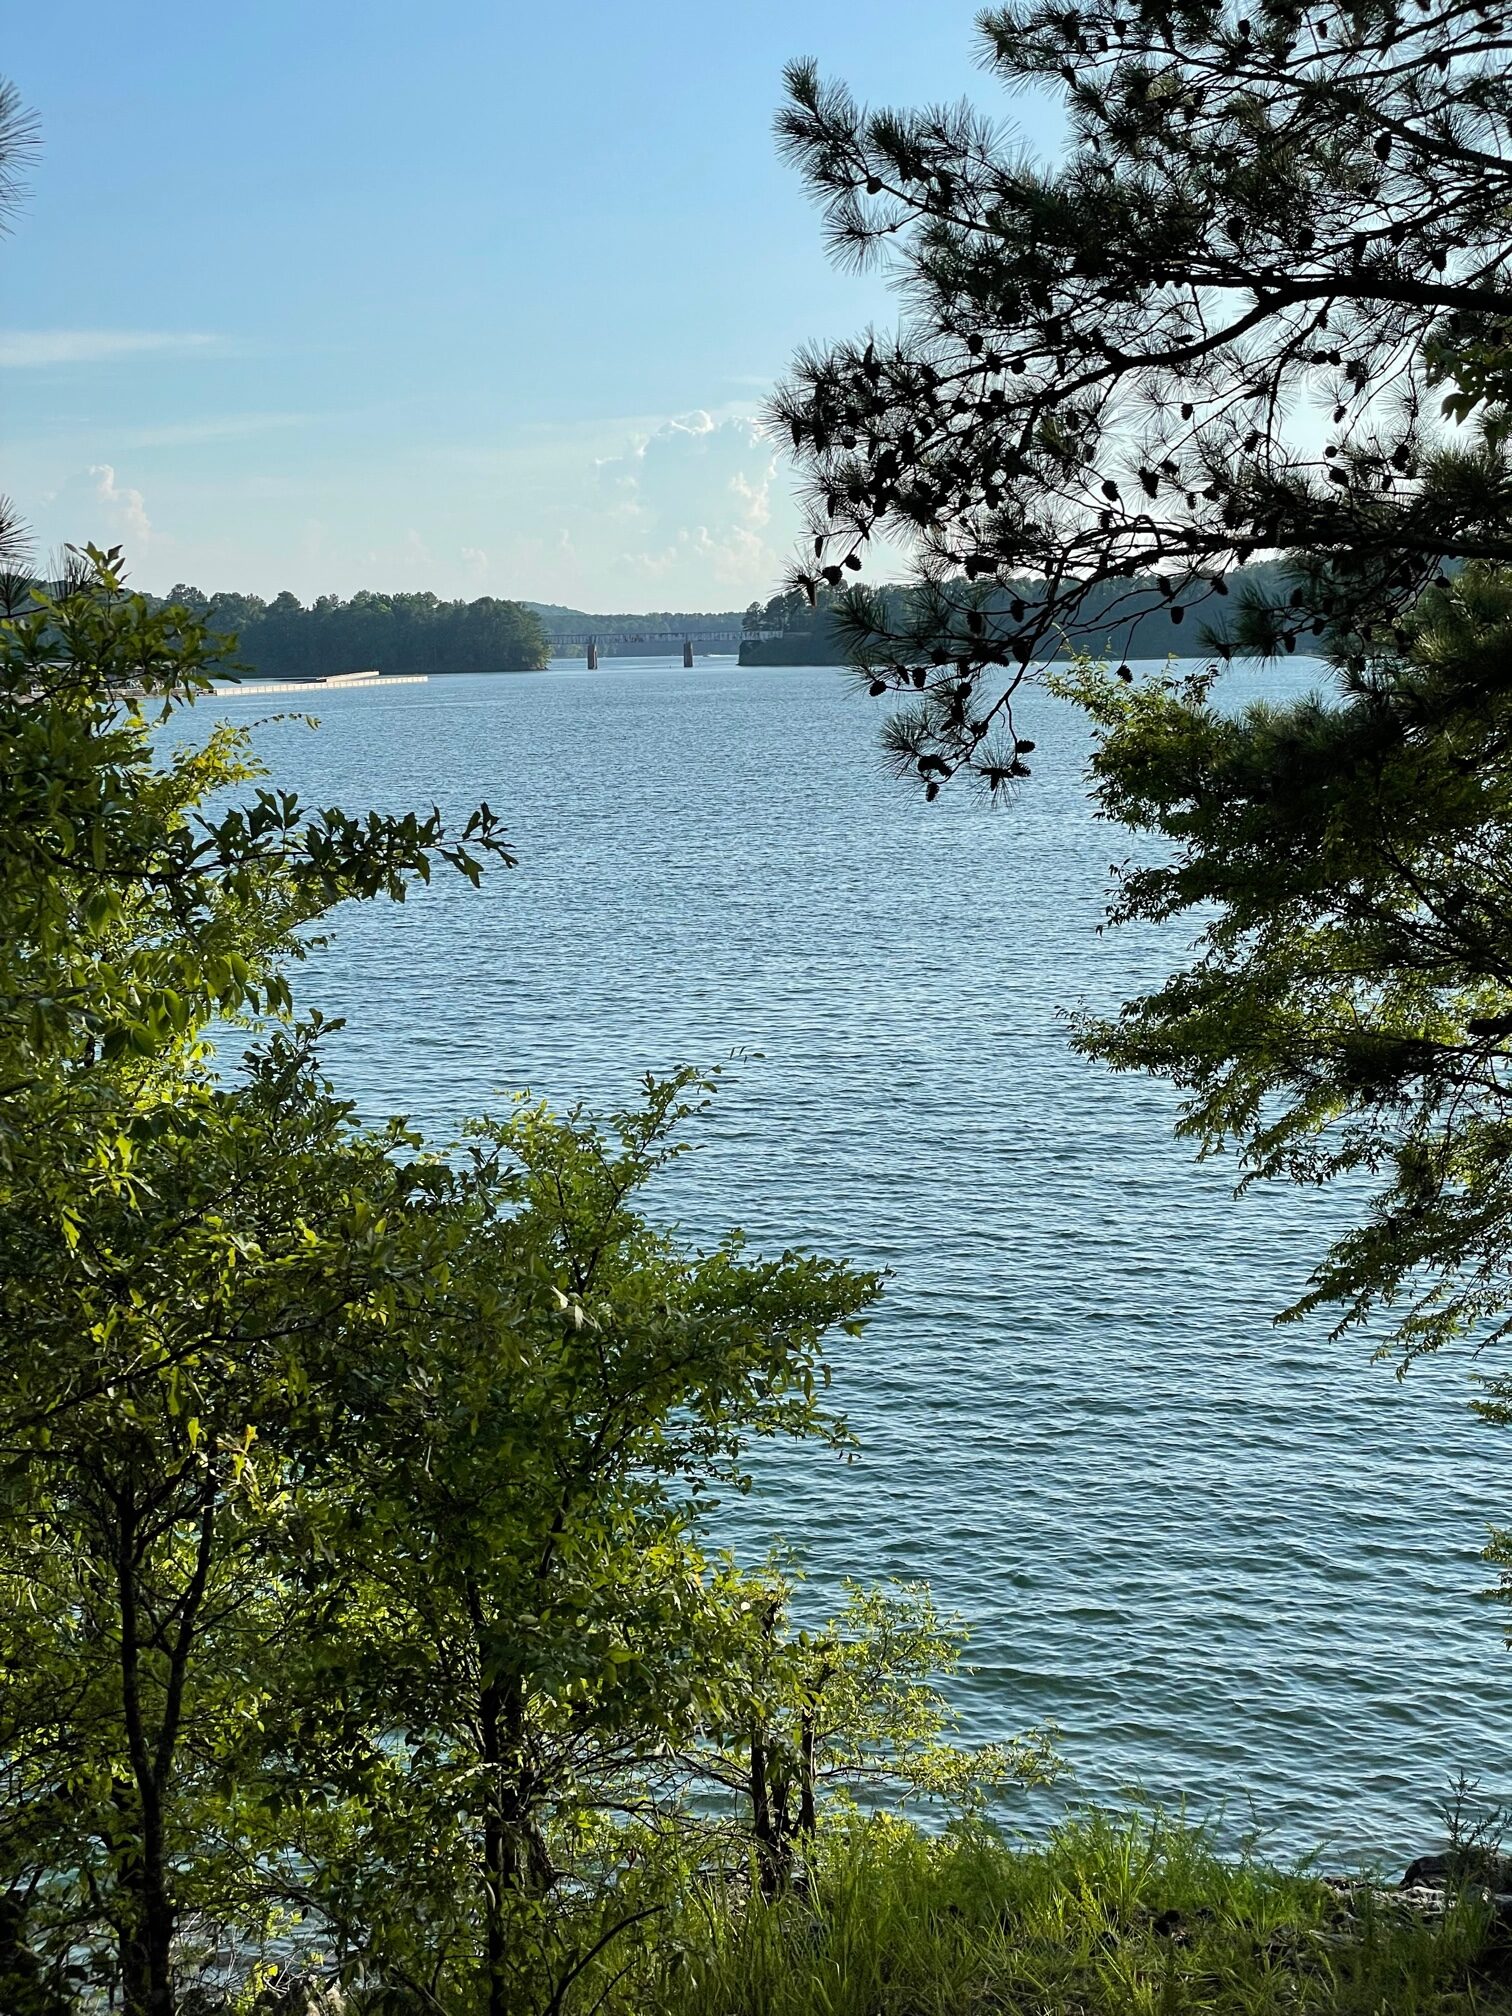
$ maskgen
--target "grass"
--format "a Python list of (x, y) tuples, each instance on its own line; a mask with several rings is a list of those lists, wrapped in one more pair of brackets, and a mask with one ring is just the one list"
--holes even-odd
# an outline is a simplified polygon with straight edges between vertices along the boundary
[(810, 1873), (809, 1893), (770, 1904), (726, 1890), (691, 1889), (637, 1948), (605, 1954), (600, 1975), (572, 2005), (610, 2016), (1141, 2016), (1218, 2011), (1227, 2016), (1453, 2016), (1512, 2011), (1511, 1977), (1483, 1902), (1463, 1898), (1437, 1922), (1415, 1917), (1377, 1900), (1352, 1909), (1323, 1882), (1253, 1862), (1221, 1860), (1202, 1829), (1167, 1822), (1093, 1815), (1068, 1822), (1040, 1847), (1016, 1847), (983, 1829), (930, 1838), (897, 1821), (861, 1824), (821, 1845)]

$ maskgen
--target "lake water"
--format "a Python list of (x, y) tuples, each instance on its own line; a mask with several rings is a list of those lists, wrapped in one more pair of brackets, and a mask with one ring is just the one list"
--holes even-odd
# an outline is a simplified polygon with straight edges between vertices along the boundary
[[(578, 667), (320, 697), (318, 735), (285, 720), (258, 732), (279, 780), (317, 802), (465, 810), (484, 797), (505, 817), (521, 866), (473, 891), (449, 876), (405, 906), (353, 908), (299, 978), (300, 1000), (348, 1019), (329, 1055), (366, 1114), (406, 1111), (439, 1139), (519, 1086), (565, 1102), (624, 1102), (644, 1071), (751, 1051), (661, 1205), (695, 1234), (742, 1224), (758, 1246), (802, 1245), (892, 1269), (890, 1289), (863, 1341), (835, 1341), (836, 1391), (864, 1445), (856, 1464), (789, 1448), (761, 1451), (758, 1493), (726, 1528), (750, 1552), (778, 1533), (801, 1548), (821, 1595), (845, 1576), (922, 1578), (972, 1622), (975, 1675), (958, 1689), (968, 1736), (984, 1740), (1053, 1717), (1083, 1797), (1130, 1789), (1224, 1817), (1230, 1839), (1256, 1817), (1272, 1850), (1401, 1857), (1437, 1839), (1440, 1798), (1461, 1768), (1496, 1795), (1512, 1782), (1505, 1726), (1512, 1662), (1477, 1553), (1504, 1504), (1505, 1442), (1467, 1416), (1468, 1366), (1444, 1359), (1397, 1381), (1359, 1339), (1330, 1344), (1324, 1326), (1272, 1328), (1340, 1220), (1341, 1200), (1283, 1191), (1232, 1201), (1232, 1172), (1172, 1143), (1166, 1089), (1109, 1075), (1070, 1054), (1058, 1008), (1114, 1002), (1183, 958), (1182, 932), (1097, 934), (1109, 862), (1128, 848), (1087, 806), (1077, 717), (1047, 701), (1032, 708), (1036, 775), (1014, 804), (996, 809), (951, 792), (932, 808), (885, 777), (875, 752), (876, 713), (832, 670), (618, 662), (592, 675)], [(303, 703), (244, 694), (216, 704), (235, 719)], [(1290, 665), (1288, 691), (1318, 675)]]

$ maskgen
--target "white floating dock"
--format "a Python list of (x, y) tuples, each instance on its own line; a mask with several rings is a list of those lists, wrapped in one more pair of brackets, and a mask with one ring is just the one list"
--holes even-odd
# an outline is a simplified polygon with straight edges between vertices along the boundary
[(268, 681), (251, 678), (237, 683), (212, 687), (211, 693), (217, 697), (245, 694), (267, 694), (286, 693), (319, 694), (334, 691), (366, 690), (376, 687), (389, 687), (428, 682), (428, 675), (384, 675), (376, 673), (337, 674), (322, 680), (292, 681)]

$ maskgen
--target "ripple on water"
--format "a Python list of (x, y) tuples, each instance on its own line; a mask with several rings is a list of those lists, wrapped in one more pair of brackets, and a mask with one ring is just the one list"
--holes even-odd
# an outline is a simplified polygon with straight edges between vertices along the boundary
[[(1267, 1828), (1273, 1846), (1400, 1855), (1423, 1844), (1454, 1771), (1506, 1787), (1506, 1658), (1477, 1552), (1499, 1507), (1495, 1436), (1468, 1418), (1464, 1364), (1427, 1365), (1402, 1384), (1320, 1323), (1277, 1331), (1268, 1319), (1298, 1291), (1343, 1207), (1339, 1199), (1279, 1192), (1232, 1201), (1229, 1173), (1172, 1144), (1166, 1088), (1108, 1076), (1070, 1054), (1057, 1010), (1147, 987), (1183, 955), (1181, 932), (1096, 934), (1108, 862), (1127, 850), (1085, 804), (1079, 723), (1048, 702), (1035, 725), (1040, 775), (1008, 811), (948, 795), (931, 809), (883, 779), (870, 742), (875, 719), (832, 671), (616, 666), (321, 696), (319, 736), (283, 722), (258, 734), (279, 778), (318, 802), (499, 808), (522, 864), (476, 893), (445, 879), (401, 908), (352, 909), (301, 978), (302, 998), (347, 1019), (331, 1061), (369, 1115), (404, 1110), (437, 1135), (524, 1085), (560, 1102), (624, 1100), (643, 1070), (759, 1050), (723, 1093), (704, 1148), (669, 1180), (662, 1207), (699, 1235), (739, 1222), (759, 1245), (802, 1244), (894, 1270), (887, 1300), (863, 1340), (835, 1344), (836, 1392), (865, 1444), (855, 1465), (791, 1448), (758, 1451), (759, 1493), (723, 1514), (728, 1534), (752, 1550), (780, 1532), (803, 1549), (821, 1591), (845, 1574), (922, 1576), (973, 1621), (976, 1671), (959, 1689), (969, 1734), (986, 1740), (1046, 1715), (1059, 1721), (1084, 1795), (1130, 1787)], [(252, 694), (223, 703), (243, 719), (262, 710)]]

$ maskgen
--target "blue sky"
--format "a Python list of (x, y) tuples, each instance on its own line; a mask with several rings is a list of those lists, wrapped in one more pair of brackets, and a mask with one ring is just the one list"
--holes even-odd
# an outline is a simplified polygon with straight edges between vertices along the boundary
[[(751, 0), (569, 0), (528, 9), (468, 0), (260, 0), (256, 7), (78, 2), (63, 29), (41, 8), (11, 11), (2, 63), (40, 119), (45, 142), (28, 205), (1, 257), (0, 389), (4, 487), (33, 522), (39, 543), (123, 540), (141, 585), (348, 593), (361, 586), (512, 595), (597, 608), (731, 607), (773, 591), (796, 533), (787, 471), (751, 424), (764, 392), (798, 344), (892, 318), (881, 284), (828, 266), (817, 220), (770, 138), (783, 61), (808, 54), (874, 102), (970, 97), (1009, 111), (976, 65), (971, 6), (947, 0), (878, 0), (846, 8)], [(1018, 101), (1011, 109), (1031, 141), (1048, 142), (1054, 116)]]

